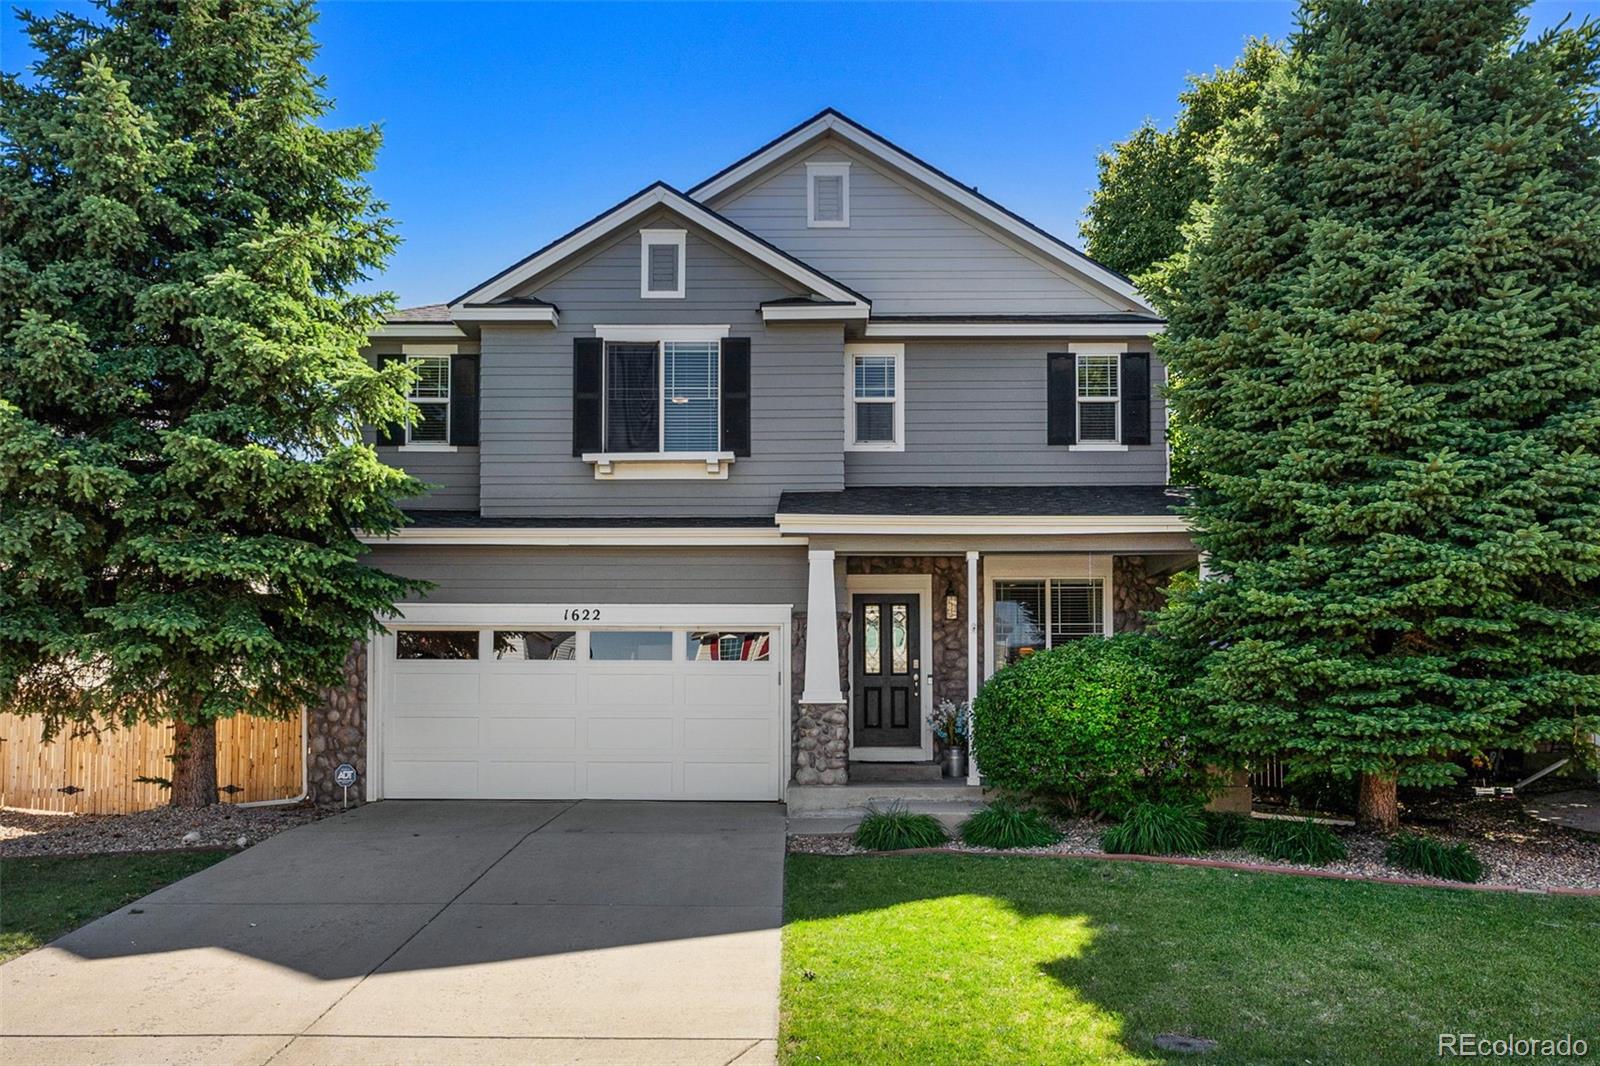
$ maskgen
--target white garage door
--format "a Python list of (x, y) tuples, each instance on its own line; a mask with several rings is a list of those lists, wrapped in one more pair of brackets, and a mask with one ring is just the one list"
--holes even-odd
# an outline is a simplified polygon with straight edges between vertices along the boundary
[(383, 677), (377, 717), (382, 793), (386, 798), (569, 798), (771, 800), (780, 799), (788, 748), (778, 627), (631, 627), (625, 629), (505, 625), (497, 627), (398, 627), (379, 644)]

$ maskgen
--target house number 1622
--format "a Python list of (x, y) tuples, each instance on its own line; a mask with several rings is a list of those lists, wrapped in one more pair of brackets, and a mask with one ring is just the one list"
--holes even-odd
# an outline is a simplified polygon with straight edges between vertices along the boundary
[(564, 610), (563, 621), (584, 622), (599, 621), (601, 616), (600, 608), (595, 607), (587, 607), (583, 608), (568, 608)]

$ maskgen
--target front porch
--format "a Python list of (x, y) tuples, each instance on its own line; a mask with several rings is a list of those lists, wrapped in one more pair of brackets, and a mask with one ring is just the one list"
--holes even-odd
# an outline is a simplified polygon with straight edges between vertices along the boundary
[[(1072, 538), (1050, 537), (1047, 552), (1038, 537), (966, 538), (977, 546), (930, 542), (928, 537), (810, 537), (808, 602), (795, 627), (791, 807), (839, 807), (842, 817), (875, 801), (943, 802), (920, 793), (931, 788), (966, 785), (950, 802), (975, 803), (981, 783), (982, 721), (973, 720), (967, 774), (959, 782), (939, 779), (940, 745), (928, 724), (941, 702), (971, 703), (982, 681), (1002, 665), (1068, 641), (1143, 629), (1145, 612), (1160, 608), (1173, 574), (1197, 566), (1197, 555), (1186, 538), (1102, 534), (1085, 538), (1080, 550), (1062, 550)], [(833, 617), (835, 640), (815, 641), (809, 619)], [(848, 786), (848, 795), (826, 798), (831, 789), (817, 786)]]

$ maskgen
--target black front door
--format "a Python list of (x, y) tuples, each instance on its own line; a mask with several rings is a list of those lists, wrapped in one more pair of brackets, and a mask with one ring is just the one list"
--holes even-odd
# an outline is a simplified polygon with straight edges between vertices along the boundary
[(919, 747), (923, 725), (920, 712), (920, 596), (916, 594), (860, 594), (853, 596), (853, 624), (852, 628), (854, 747)]

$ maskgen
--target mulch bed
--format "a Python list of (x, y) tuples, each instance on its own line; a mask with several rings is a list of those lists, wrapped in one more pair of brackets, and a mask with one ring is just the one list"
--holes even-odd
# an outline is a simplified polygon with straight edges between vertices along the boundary
[[(1600, 893), (1600, 839), (1537, 820), (1525, 814), (1515, 798), (1452, 800), (1409, 814), (1405, 829), (1450, 843), (1465, 842), (1472, 847), (1484, 866), (1483, 879), (1475, 887), (1543, 892)], [(1387, 841), (1381, 836), (1355, 831), (1338, 832), (1348, 851), (1347, 858), (1321, 866), (1277, 863), (1238, 849), (1215, 850), (1193, 857), (1114, 856), (1139, 861), (1172, 861), (1184, 864), (1450, 887), (1467, 887), (1458, 882), (1429, 878), (1389, 865), (1383, 856)], [(936, 850), (949, 853), (1031, 855), (1110, 858), (1098, 842), (1106, 824), (1083, 819), (1055, 820), (1064, 839), (1050, 847), (999, 852), (954, 841)], [(846, 855), (870, 854), (855, 846), (848, 835), (800, 835), (789, 838), (789, 851), (817, 854)]]
[[(331, 812), (305, 804), (277, 807), (242, 807), (225, 803), (199, 809), (179, 810), (165, 807), (129, 814), (72, 814), (23, 811), (0, 807), (0, 858), (184, 850), (230, 849), (247, 847), (286, 830), (318, 820)], [(191, 833), (198, 833), (197, 839), (184, 840)]]

